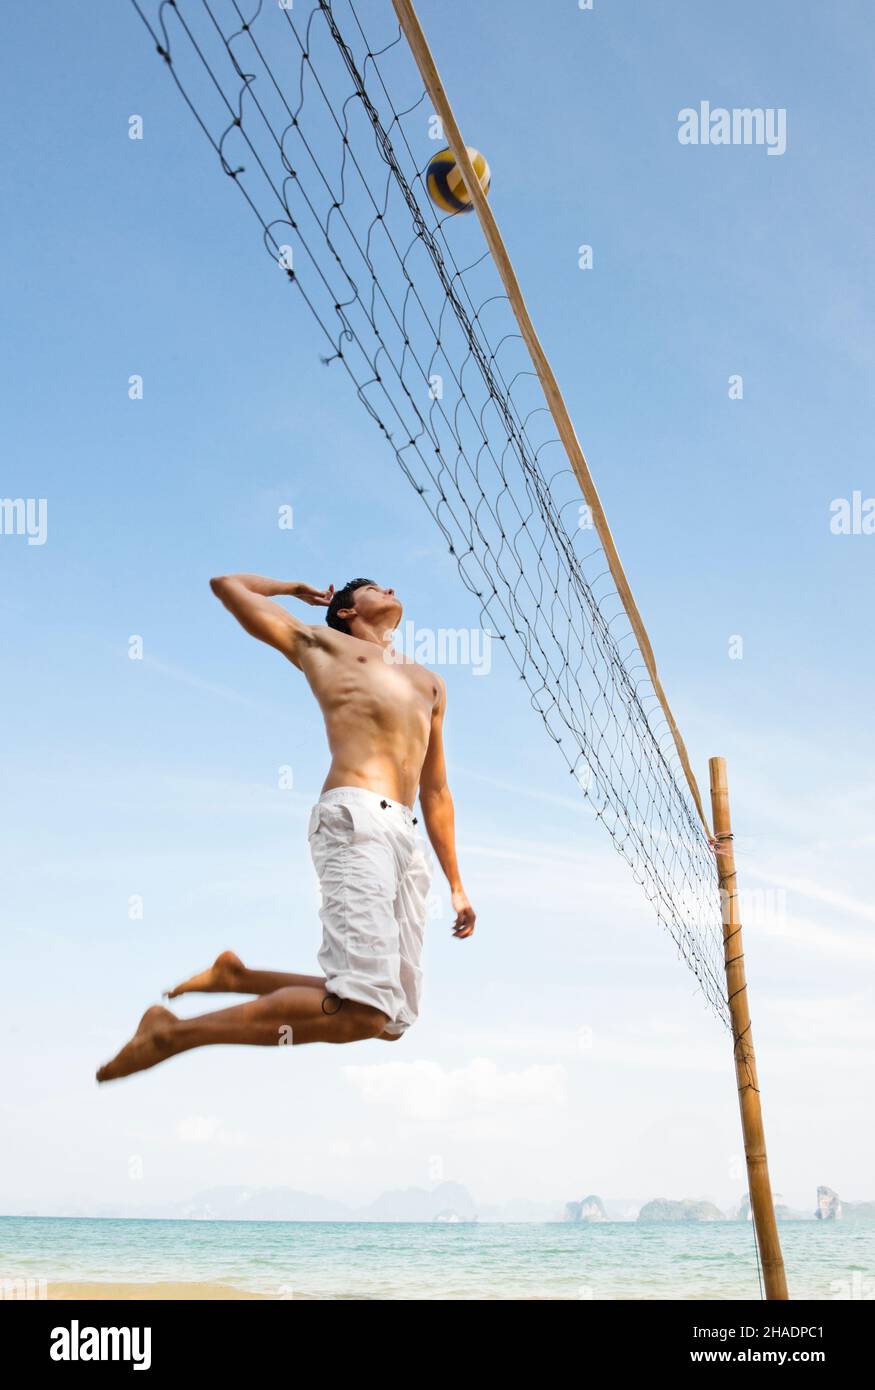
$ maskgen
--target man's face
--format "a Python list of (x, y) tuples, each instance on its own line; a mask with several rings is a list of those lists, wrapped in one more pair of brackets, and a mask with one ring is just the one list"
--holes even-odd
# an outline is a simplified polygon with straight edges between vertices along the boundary
[(375, 584), (370, 584), (356, 589), (353, 596), (356, 614), (371, 625), (386, 632), (394, 631), (400, 622), (403, 610), (401, 603), (393, 588), (388, 588)]

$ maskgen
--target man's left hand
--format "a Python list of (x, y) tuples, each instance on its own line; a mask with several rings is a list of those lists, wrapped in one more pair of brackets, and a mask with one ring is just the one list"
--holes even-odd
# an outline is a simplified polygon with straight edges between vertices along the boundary
[(456, 914), (456, 920), (453, 927), (453, 935), (460, 939), (467, 938), (473, 933), (476, 919), (476, 915), (465, 892), (460, 889), (451, 893), (452, 906)]

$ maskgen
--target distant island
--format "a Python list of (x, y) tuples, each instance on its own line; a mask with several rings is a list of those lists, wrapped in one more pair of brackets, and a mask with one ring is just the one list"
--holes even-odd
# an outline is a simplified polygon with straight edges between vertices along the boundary
[(609, 1220), (602, 1198), (591, 1195), (578, 1202), (573, 1201), (566, 1203), (564, 1220), (571, 1221), (602, 1222)]
[(816, 1218), (823, 1221), (836, 1220), (875, 1219), (875, 1201), (847, 1202), (843, 1203), (836, 1192), (827, 1186), (819, 1186), (817, 1190), (817, 1208), (815, 1214)]
[(724, 1221), (728, 1218), (715, 1204), (705, 1200), (679, 1200), (655, 1199), (645, 1204), (639, 1212), (637, 1219), (639, 1223)]
[[(628, 1209), (621, 1219), (634, 1220), (643, 1224), (675, 1222), (751, 1221), (750, 1196), (745, 1192), (737, 1208), (727, 1213), (708, 1199), (686, 1199), (676, 1200), (657, 1198), (644, 1203), (636, 1213)], [(815, 1208), (806, 1211), (791, 1208), (780, 1193), (772, 1192), (776, 1218), (779, 1222), (802, 1221), (875, 1220), (875, 1201), (842, 1202), (837, 1193), (827, 1186), (822, 1185), (817, 1188)], [(596, 1223), (618, 1218), (608, 1216), (605, 1202), (599, 1195), (591, 1194), (580, 1200), (566, 1202), (562, 1221), (574, 1223)]]
[[(158, 1201), (140, 1204), (80, 1203), (70, 1199), (41, 1209), (17, 1209), (0, 1195), (0, 1214), (23, 1217), (41, 1217), (226, 1221), (345, 1222), (402, 1222), (465, 1225), (496, 1223), (562, 1223), (586, 1225), (613, 1222), (656, 1224), (751, 1220), (748, 1194), (726, 1211), (707, 1198), (666, 1199), (606, 1198), (591, 1192), (581, 1198), (565, 1202), (523, 1197), (498, 1201), (478, 1201), (464, 1185), (448, 1180), (428, 1188), (414, 1186), (383, 1191), (368, 1203), (354, 1205), (316, 1193), (285, 1187), (259, 1188), (232, 1186), (201, 1190), (185, 1201)], [(779, 1192), (773, 1192), (777, 1221), (875, 1221), (875, 1201), (844, 1202), (831, 1187), (819, 1185), (814, 1205), (809, 1210), (790, 1209)]]

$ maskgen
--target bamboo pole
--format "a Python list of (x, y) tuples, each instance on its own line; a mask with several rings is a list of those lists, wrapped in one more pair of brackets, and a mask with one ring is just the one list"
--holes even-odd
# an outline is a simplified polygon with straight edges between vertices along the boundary
[(616, 589), (624, 606), (655, 691), (664, 712), (692, 796), (708, 838), (711, 832), (689, 757), (659, 677), (651, 644), (629, 585), (596, 488), (557, 381), (538, 338), (524, 302), (521, 290), (489, 202), (481, 187), (411, 0), (393, 0), (394, 8), (466, 186), (534, 366), (561, 439), (593, 519), (594, 526), (602, 544)]
[(721, 895), (726, 976), (734, 1045), (734, 1053), (751, 1207), (763, 1271), (767, 1300), (785, 1300), (789, 1297), (771, 1190), (760, 1095), (751, 1025), (744, 959), (726, 768), (724, 758), (711, 758), (709, 762), (711, 798), (719, 884)]

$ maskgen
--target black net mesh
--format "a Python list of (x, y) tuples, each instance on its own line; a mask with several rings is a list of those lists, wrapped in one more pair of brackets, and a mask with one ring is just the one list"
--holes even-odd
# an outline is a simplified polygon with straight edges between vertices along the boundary
[(170, 74), (228, 176), (254, 212), (277, 275), (318, 324), (324, 362), (347, 378), (430, 513), (481, 611), (482, 622), (503, 642), (549, 735), (590, 806), (644, 890), (715, 1014), (729, 1027), (723, 956), (723, 934), (714, 855), (685, 782), (672, 738), (596, 535), (497, 273), (473, 215), (443, 216), (430, 201), (423, 176), (430, 158), (445, 142), (414, 62), (387, 0), (358, 7), (348, 0), (242, 3), (230, 0), (132, 0)]

